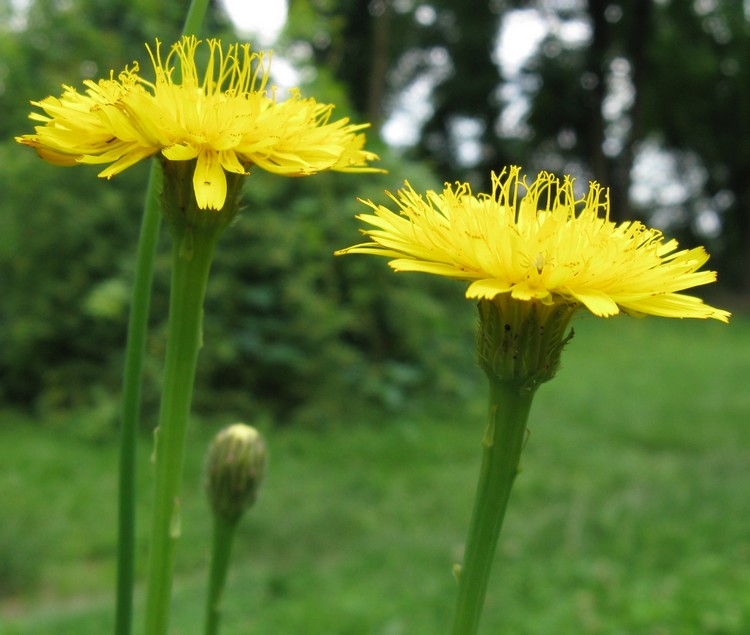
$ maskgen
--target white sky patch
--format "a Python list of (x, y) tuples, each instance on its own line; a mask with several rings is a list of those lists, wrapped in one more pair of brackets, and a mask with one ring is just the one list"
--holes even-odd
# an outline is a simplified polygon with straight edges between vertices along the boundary
[(610, 72), (607, 79), (608, 87), (607, 95), (602, 105), (602, 113), (607, 123), (605, 129), (605, 136), (603, 147), (605, 154), (609, 156), (617, 156), (622, 152), (632, 132), (632, 121), (629, 113), (634, 103), (636, 91), (632, 83), (632, 71), (630, 63), (625, 58), (617, 57), (610, 63)]
[(496, 51), (496, 62), (500, 64), (503, 73), (506, 78), (511, 78), (517, 76), (524, 63), (535, 53), (548, 31), (547, 23), (537, 10), (518, 10), (509, 12), (504, 16), (500, 30)]
[(222, 6), (237, 30), (242, 35), (258, 36), (255, 48), (268, 47), (274, 43), (286, 21), (288, 8), (286, 0), (219, 0)]
[(430, 78), (423, 76), (411, 84), (400, 96), (398, 104), (382, 127), (382, 136), (388, 144), (397, 147), (411, 147), (419, 141), (421, 124), (431, 116), (433, 109), (430, 100), (430, 96), (435, 84)]
[(27, 27), (27, 16), (30, 3), (30, 0), (11, 0), (10, 5), (10, 14), (7, 26), (11, 31), (21, 31)]
[[(251, 43), (254, 50), (265, 49), (272, 49), (287, 20), (288, 10), (287, 0), (220, 0), (220, 4), (233, 24), (239, 36), (248, 39)], [(272, 84), (279, 89), (278, 97), (282, 100), (286, 98), (285, 91), (299, 86), (301, 77), (294, 64), (277, 52), (274, 52), (271, 65)]]
[[(412, 146), (418, 142), (422, 126), (433, 112), (431, 97), (434, 87), (448, 76), (448, 72), (438, 72), (434, 69), (416, 80), (397, 97), (388, 119), (382, 127), (383, 138), (390, 145), (403, 148)], [(517, 77), (523, 65), (538, 48), (541, 42), (547, 34), (549, 26), (537, 10), (517, 10), (508, 12), (502, 21), (493, 58), (503, 75), (509, 79)], [(511, 108), (508, 113), (513, 121), (508, 121), (508, 128), (514, 128), (523, 117), (528, 109), (527, 99), (521, 104), (520, 90), (508, 95), (517, 108)], [(475, 141), (462, 150), (466, 155), (461, 162), (473, 163), (480, 149)], [(431, 16), (420, 14), (418, 9), (416, 15), (417, 21), (428, 20)], [(458, 125), (466, 125), (464, 120)], [(435, 64), (438, 69), (442, 64)]]
[(733, 203), (732, 194), (724, 189), (711, 198), (705, 195), (706, 169), (698, 156), (691, 154), (680, 155), (663, 147), (658, 142), (648, 141), (639, 146), (631, 176), (630, 196), (633, 203), (643, 210), (648, 210), (649, 222), (658, 228), (667, 230), (674, 224), (691, 223), (695, 231), (704, 238), (714, 238), (720, 234), (722, 226), (721, 214)]
[(286, 98), (284, 91), (298, 87), (300, 83), (300, 74), (294, 66), (286, 59), (278, 55), (274, 54), (272, 58), (271, 69), (271, 80), (273, 85), (282, 92), (278, 95), (282, 100)]
[(461, 143), (457, 146), (457, 158), (460, 165), (467, 167), (473, 167), (481, 160), (482, 154), (482, 146), (479, 139), (484, 131), (484, 125), (479, 121), (475, 119), (463, 117), (457, 117), (451, 123), (451, 132), (455, 138), (461, 139)]
[(632, 174), (634, 183), (630, 193), (633, 202), (642, 207), (653, 205), (660, 207), (672, 207), (681, 205), (689, 198), (690, 192), (685, 183), (677, 178), (679, 170), (673, 155), (665, 151), (659, 144), (651, 142), (642, 144), (639, 150)]
[[(427, 61), (429, 70), (420, 75), (405, 88), (395, 99), (389, 116), (382, 128), (382, 135), (387, 144), (395, 147), (404, 148), (415, 145), (419, 140), (422, 127), (434, 111), (431, 95), (436, 85), (443, 81), (453, 71), (447, 51), (441, 47), (435, 47), (429, 51), (414, 54)], [(408, 63), (408, 57), (401, 62)]]
[(543, 88), (534, 74), (523, 74), (521, 71), (530, 58), (537, 53), (545, 38), (552, 33), (567, 46), (575, 48), (583, 45), (591, 38), (591, 28), (586, 19), (560, 20), (554, 12), (542, 11), (535, 9), (522, 9), (507, 12), (503, 17), (497, 39), (494, 60), (499, 66), (505, 80), (498, 93), (505, 106), (495, 127), (500, 137), (525, 138), (531, 133), (524, 121), (531, 105), (529, 95)]
[(498, 64), (505, 81), (499, 88), (499, 95), (504, 105), (500, 118), (496, 125), (497, 133), (503, 137), (525, 138), (530, 132), (527, 126), (523, 123), (530, 106), (530, 102), (526, 94), (528, 78), (521, 79), (521, 70), (530, 57), (535, 54), (548, 32), (548, 26), (545, 20), (537, 10), (524, 10), (510, 11), (503, 17), (497, 39), (493, 60)]

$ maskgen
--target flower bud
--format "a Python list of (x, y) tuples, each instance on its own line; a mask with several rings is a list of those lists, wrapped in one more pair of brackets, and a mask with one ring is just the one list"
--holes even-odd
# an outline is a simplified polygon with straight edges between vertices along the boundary
[(223, 429), (215, 436), (208, 450), (206, 465), (206, 486), (208, 497), (214, 513), (231, 522), (236, 522), (247, 508), (255, 502), (264, 474), (267, 453), (264, 441), (256, 429), (241, 423), (237, 423)]

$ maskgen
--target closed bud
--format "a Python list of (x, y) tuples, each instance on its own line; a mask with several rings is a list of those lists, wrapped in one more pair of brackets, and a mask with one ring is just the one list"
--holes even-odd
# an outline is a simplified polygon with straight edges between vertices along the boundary
[(215, 437), (208, 450), (206, 465), (206, 486), (208, 497), (214, 513), (231, 522), (236, 522), (247, 508), (255, 502), (264, 474), (267, 453), (264, 441), (256, 429), (241, 423), (237, 423), (223, 429)]

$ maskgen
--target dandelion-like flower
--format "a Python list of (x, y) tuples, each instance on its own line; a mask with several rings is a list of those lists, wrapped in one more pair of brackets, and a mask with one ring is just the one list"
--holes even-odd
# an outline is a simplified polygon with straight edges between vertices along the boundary
[(544, 171), (530, 184), (517, 166), (492, 175), (492, 194), (473, 194), (468, 184), (447, 185), (442, 193), (418, 194), (409, 184), (390, 196), (398, 210), (363, 200), (373, 211), (357, 217), (369, 226), (362, 231), (370, 240), (336, 253), (364, 253), (388, 257), (394, 270), (423, 272), (468, 281), (466, 296), (478, 300), (477, 360), (489, 380), (488, 422), (482, 440), (482, 464), (462, 563), (453, 568), (460, 573), (452, 634), (473, 635), (478, 631), (494, 554), (514, 481), (519, 473), (521, 457), (528, 436), (527, 423), (535, 391), (557, 373), (562, 351), (574, 332), (567, 329), (575, 312), (584, 307), (596, 316), (609, 317), (621, 312), (684, 318), (713, 318), (727, 323), (730, 314), (679, 291), (715, 281), (714, 271), (699, 271), (709, 257), (703, 248), (679, 250), (676, 240), (665, 240), (661, 232), (634, 221), (617, 224), (609, 219), (609, 192), (593, 182), (584, 196), (575, 198), (573, 178), (559, 179)]
[(285, 176), (306, 176), (325, 170), (348, 171), (380, 171), (367, 165), (379, 157), (364, 149), (365, 137), (361, 132), (368, 124), (352, 125), (347, 118), (331, 121), (334, 106), (303, 98), (296, 89), (286, 101), (278, 102), (274, 90), (268, 89), (270, 54), (251, 51), (250, 45), (231, 44), (225, 50), (218, 39), (208, 39), (208, 56), (203, 76), (198, 71), (195, 57), (202, 42), (191, 35), (176, 43), (163, 60), (160, 42), (148, 50), (155, 73), (154, 82), (140, 76), (138, 63), (107, 80), (86, 81), (84, 94), (67, 85), (59, 98), (51, 96), (33, 104), (45, 113), (31, 113), (30, 118), (41, 123), (32, 134), (17, 137), (18, 142), (35, 148), (42, 158), (58, 165), (109, 164), (98, 176), (110, 178), (141, 160), (161, 152), (166, 161), (194, 161), (193, 186), (199, 209), (222, 209), (227, 196), (227, 173), (244, 174), (253, 166)]
[(559, 179), (544, 171), (529, 185), (518, 167), (514, 167), (492, 175), (492, 194), (473, 194), (468, 184), (447, 185), (441, 194), (430, 190), (422, 197), (409, 184), (390, 197), (399, 208), (399, 214), (371, 201), (364, 201), (374, 212), (356, 217), (371, 226), (363, 231), (371, 240), (336, 253), (370, 253), (393, 258), (388, 264), (397, 271), (419, 271), (469, 281), (466, 297), (487, 300), (504, 297), (518, 301), (536, 301), (542, 305), (566, 304), (586, 307), (592, 314), (606, 318), (622, 312), (680, 318), (713, 318), (727, 323), (730, 313), (704, 304), (701, 299), (677, 292), (715, 281), (716, 272), (699, 270), (709, 257), (702, 247), (678, 251), (677, 240), (665, 240), (661, 232), (634, 221), (617, 224), (610, 220), (608, 191), (594, 182), (582, 198), (575, 198), (572, 178)]

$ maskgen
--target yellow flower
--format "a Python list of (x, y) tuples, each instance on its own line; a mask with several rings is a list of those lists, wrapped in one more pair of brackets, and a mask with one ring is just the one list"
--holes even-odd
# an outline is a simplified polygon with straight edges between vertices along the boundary
[(140, 76), (137, 64), (106, 80), (84, 82), (86, 89), (83, 95), (67, 85), (61, 97), (49, 97), (33, 104), (45, 113), (32, 113), (30, 118), (41, 123), (32, 134), (18, 137), (16, 141), (35, 148), (42, 158), (58, 165), (111, 164), (98, 175), (109, 178), (141, 160), (160, 152), (167, 161), (195, 161), (193, 184), (199, 208), (221, 209), (225, 203), (227, 188), (225, 171), (244, 175), (252, 165), (274, 173), (290, 176), (312, 175), (323, 170), (380, 172), (366, 164), (379, 157), (364, 149), (365, 137), (361, 132), (369, 124), (353, 125), (346, 119), (330, 121), (334, 106), (302, 98), (299, 91), (292, 91), (290, 99), (277, 103), (274, 89), (268, 90), (270, 54), (251, 52), (249, 45), (232, 44), (225, 50), (218, 39), (208, 40), (208, 58), (202, 78), (198, 71), (195, 58), (201, 42), (194, 37), (183, 37), (162, 60), (160, 42), (149, 53), (156, 77), (152, 83)]
[(372, 240), (337, 252), (374, 254), (394, 258), (388, 264), (397, 271), (418, 271), (469, 281), (466, 297), (489, 300), (502, 296), (519, 301), (537, 301), (545, 305), (564, 303), (584, 306), (592, 313), (603, 318), (624, 312), (682, 318), (713, 318), (727, 323), (730, 313), (704, 304), (701, 299), (676, 292), (715, 281), (715, 271), (697, 271), (709, 258), (703, 247), (677, 251), (677, 240), (664, 241), (663, 234), (636, 221), (617, 224), (609, 220), (609, 192), (594, 182), (585, 196), (576, 200), (571, 177), (561, 180), (543, 171), (531, 185), (520, 174), (520, 168), (514, 167), (492, 176), (493, 194), (473, 195), (468, 184), (447, 185), (441, 194), (430, 190), (422, 197), (409, 184), (390, 197), (400, 210), (400, 215), (371, 201), (364, 201), (374, 212), (356, 217), (373, 227), (362, 231)]

